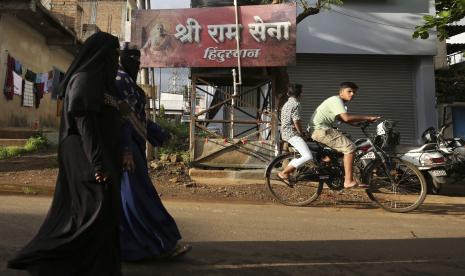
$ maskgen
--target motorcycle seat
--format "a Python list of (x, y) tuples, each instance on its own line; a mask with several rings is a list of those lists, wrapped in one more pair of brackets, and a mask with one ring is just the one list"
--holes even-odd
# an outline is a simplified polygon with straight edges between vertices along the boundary
[(421, 146), (405, 145), (399, 145), (395, 147), (395, 152), (398, 153), (409, 153), (407, 152), (414, 153), (419, 153), (427, 151), (431, 151), (436, 150), (436, 144), (426, 144)]

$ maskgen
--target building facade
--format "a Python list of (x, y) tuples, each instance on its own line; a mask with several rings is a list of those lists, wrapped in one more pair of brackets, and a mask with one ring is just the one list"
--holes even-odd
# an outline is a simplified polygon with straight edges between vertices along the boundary
[[(44, 88), (48, 81), (52, 85), (53, 72), (65, 72), (71, 63), (79, 45), (71, 29), (65, 27), (46, 9), (40, 3), (22, 0), (11, 1), (7, 0), (0, 3), (0, 86), (2, 90), (2, 95), (0, 101), (0, 128), (41, 128), (58, 129), (59, 119), (57, 115), (57, 102), (56, 97), (52, 97), (52, 87)], [(34, 92), (31, 99), (24, 99), (27, 95), (17, 87), (13, 95), (7, 86), (16, 85), (24, 85), (26, 80), (35, 85)], [(11, 68), (7, 61), (13, 59), (15, 63), (15, 83), (11, 77)], [(43, 76), (44, 80), (39, 80), (38, 76)], [(50, 80), (47, 78), (50, 72)], [(58, 73), (54, 76), (58, 77)]]
[[(304, 90), (302, 102), (303, 115), (306, 123), (315, 109), (324, 99), (338, 93), (338, 85), (344, 81), (355, 81), (360, 88), (353, 102), (349, 104), (349, 112), (354, 113), (379, 115), (386, 119), (398, 120), (397, 130), (401, 133), (401, 144), (414, 144), (420, 142), (421, 133), (428, 127), (437, 125), (437, 118), (435, 94), (434, 59), (437, 53), (436, 34), (431, 35), (428, 40), (412, 39), (414, 28), (422, 23), (422, 14), (434, 14), (434, 1), (414, 0), (409, 1), (395, 0), (392, 1), (345, 1), (343, 6), (333, 8), (308, 17), (298, 24), (297, 65), (288, 69), (291, 81), (303, 84)], [(349, 132), (355, 138), (363, 135), (357, 128), (342, 126), (344, 130)]]
[(83, 40), (93, 33), (98, 30), (113, 34), (122, 40), (125, 38), (126, 28), (126, 22), (128, 18), (128, 13), (130, 5), (133, 1), (119, 0), (69, 0), (65, 1), (59, 0), (42, 0), (45, 6), (59, 19), (68, 27), (74, 30), (79, 39)]

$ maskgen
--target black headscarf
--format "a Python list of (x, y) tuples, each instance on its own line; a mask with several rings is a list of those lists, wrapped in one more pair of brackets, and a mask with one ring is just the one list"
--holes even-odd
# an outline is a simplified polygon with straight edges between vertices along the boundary
[(104, 32), (98, 32), (87, 39), (66, 73), (64, 79), (60, 85), (60, 92), (59, 97), (64, 98), (63, 107), (62, 120), (60, 128), (60, 142), (69, 135), (71, 130), (76, 128), (73, 117), (100, 112), (104, 105), (104, 92), (116, 96), (115, 78), (118, 70), (118, 53), (119, 43), (116, 37)]
[(140, 65), (140, 58), (141, 54), (139, 49), (134, 48), (130, 48), (130, 47), (129, 43), (124, 43), (121, 48), (120, 57), (120, 62), (123, 69), (134, 81), (136, 81)]
[(68, 84), (71, 79), (76, 73), (83, 72), (96, 72), (100, 73), (104, 72), (106, 79), (106, 85), (108, 89), (112, 89), (117, 70), (117, 66), (115, 67), (114, 63), (118, 61), (114, 59), (115, 52), (119, 47), (119, 42), (117, 37), (104, 32), (97, 32), (87, 39), (65, 74), (64, 78), (60, 85), (59, 94), (60, 98), (64, 98)]

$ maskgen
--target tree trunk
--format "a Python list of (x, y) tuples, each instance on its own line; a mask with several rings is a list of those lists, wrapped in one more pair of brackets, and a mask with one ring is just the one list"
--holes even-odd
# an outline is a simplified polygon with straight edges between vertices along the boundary
[(311, 7), (305, 10), (296, 17), (296, 24), (299, 24), (302, 20), (311, 15), (317, 14), (321, 11), (320, 10), (319, 8), (315, 8)]

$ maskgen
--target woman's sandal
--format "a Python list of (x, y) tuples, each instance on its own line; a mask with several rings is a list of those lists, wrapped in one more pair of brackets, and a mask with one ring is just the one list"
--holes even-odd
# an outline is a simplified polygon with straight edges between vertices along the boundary
[(192, 248), (192, 246), (188, 244), (177, 244), (175, 248), (168, 254), (168, 258), (172, 259), (173, 258), (177, 258), (184, 255), (189, 252)]

